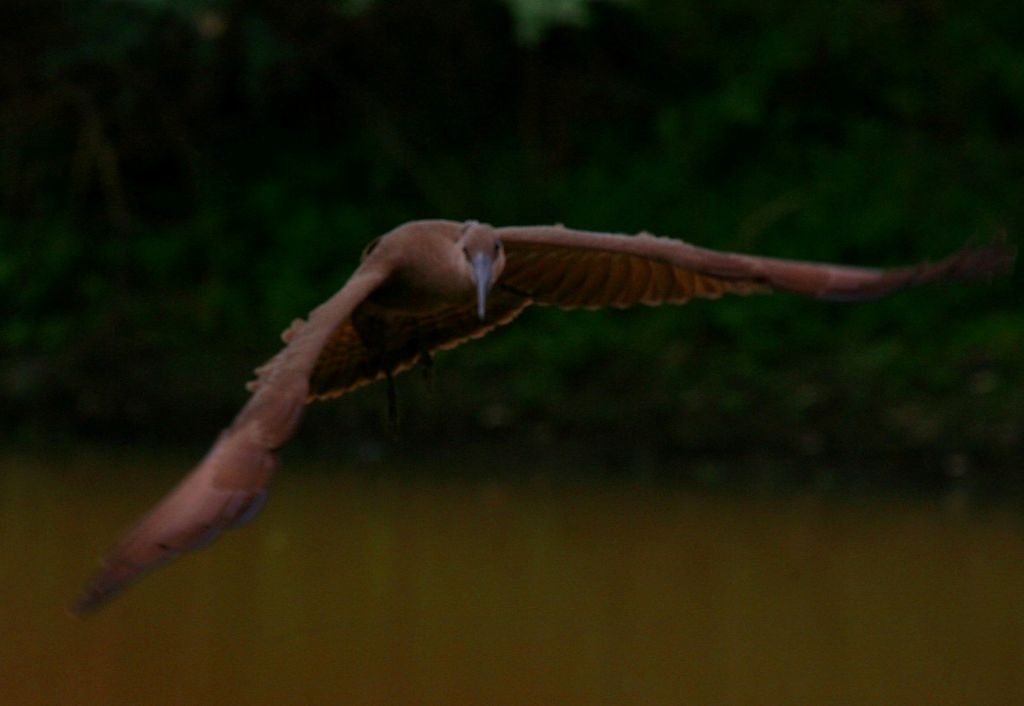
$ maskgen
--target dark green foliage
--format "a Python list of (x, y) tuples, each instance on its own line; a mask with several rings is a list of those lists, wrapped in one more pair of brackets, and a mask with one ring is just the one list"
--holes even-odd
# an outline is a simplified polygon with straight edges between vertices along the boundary
[[(0, 302), (0, 420), (10, 429), (169, 439), (210, 436), (243, 399), (244, 370), (276, 350), (276, 333), (343, 283), (366, 240), (414, 217), (474, 218), (498, 224), (561, 222), (583, 228), (673, 235), (714, 247), (810, 259), (884, 265), (943, 255), (971, 237), (984, 239), (1003, 229), (1016, 241), (1024, 219), (1024, 12), (1013, 3), (598, 2), (581, 4), (569, 23), (526, 24), (525, 2), (103, 2), (31, 1), (3, 5), (0, 134)], [(1024, 462), (1024, 326), (1019, 275), (991, 286), (932, 288), (865, 305), (837, 306), (778, 296), (699, 302), (682, 309), (579, 313), (532, 310), (510, 328), (439, 358), (434, 399), (414, 377), (399, 380), (406, 425), (398, 449), (438, 445), (438, 437), (484, 437), (500, 431), (529, 450), (575, 442), (611, 466), (685, 458), (688, 453), (877, 454), (1010, 467)], [(384, 391), (372, 389), (313, 414), (307, 439), (384, 437)]]

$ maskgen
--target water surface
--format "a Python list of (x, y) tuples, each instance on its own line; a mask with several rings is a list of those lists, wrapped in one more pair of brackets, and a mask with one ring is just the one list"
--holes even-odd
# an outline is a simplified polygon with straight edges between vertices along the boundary
[(109, 541), (173, 482), (183, 466), (126, 454), (41, 460), (20, 454), (0, 459), (0, 627), (0, 704), (243, 704), (320, 703), (383, 704), (823, 704), (1024, 703), (1024, 536), (1021, 518), (1011, 507), (971, 510), (939, 498), (924, 501), (728, 496), (621, 483), (545, 480), (530, 472), (488, 480), (431, 480), (431, 471), (339, 468), (326, 472), (288, 465), (262, 515), (251, 525), (149, 576), (91, 619), (72, 619), (65, 609)]

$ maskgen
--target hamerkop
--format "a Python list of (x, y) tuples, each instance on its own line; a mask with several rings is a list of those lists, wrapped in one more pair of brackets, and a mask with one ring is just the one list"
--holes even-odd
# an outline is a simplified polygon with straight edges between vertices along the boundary
[(938, 262), (891, 269), (875, 269), (796, 261), (714, 251), (673, 239), (588, 232), (554, 226), (494, 228), (483, 223), (431, 220), (406, 223), (367, 245), (358, 268), (344, 286), (303, 320), (296, 318), (283, 334), (284, 348), (257, 370), (250, 398), (197, 467), (118, 541), (75, 606), (77, 613), (95, 609), (142, 572), (211, 541), (224, 529), (245, 522), (259, 510), (278, 462), (275, 453), (293, 434), (308, 401), (338, 396), (365, 384), (403, 372), (436, 350), (451, 348), (509, 322), (530, 304), (555, 305), (566, 309), (686, 303), (691, 298), (716, 298), (725, 293), (790, 292), (815, 298), (848, 301), (877, 297), (907, 286), (943, 280), (976, 280), (1010, 271), (1016, 253), (1002, 241), (962, 250)]

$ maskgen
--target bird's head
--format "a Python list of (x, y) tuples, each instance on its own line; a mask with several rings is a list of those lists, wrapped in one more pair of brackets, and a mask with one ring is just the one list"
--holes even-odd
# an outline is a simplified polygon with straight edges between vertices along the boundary
[(493, 227), (473, 221), (464, 224), (461, 235), (457, 243), (468, 266), (468, 272), (476, 288), (478, 316), (481, 320), (485, 319), (487, 294), (500, 275), (505, 265), (504, 247)]

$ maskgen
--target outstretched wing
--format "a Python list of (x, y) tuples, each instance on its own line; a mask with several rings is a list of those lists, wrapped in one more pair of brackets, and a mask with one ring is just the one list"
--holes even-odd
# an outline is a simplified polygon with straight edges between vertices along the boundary
[(229, 427), (224, 430), (205, 458), (160, 503), (133, 526), (108, 553), (101, 567), (73, 608), (79, 614), (94, 610), (145, 571), (171, 560), (181, 552), (197, 549), (212, 541), (224, 529), (239, 525), (254, 516), (264, 500), (270, 480), (278, 464), (275, 451), (287, 441), (295, 431), (308, 396), (310, 376), (320, 352), (333, 331), (388, 274), (383, 268), (362, 266), (335, 295), (311, 312), (307, 322), (296, 321), (286, 334), (287, 345), (259, 370), (258, 380), (250, 387), (255, 391)]
[(416, 364), (424, 352), (450, 348), (508, 322), (532, 303), (557, 305), (563, 308), (627, 307), (636, 304), (681, 304), (692, 298), (716, 298), (726, 293), (787, 291), (820, 298), (853, 300), (877, 297), (905, 286), (947, 279), (977, 279), (1007, 270), (1013, 259), (1013, 249), (998, 241), (975, 249), (965, 248), (939, 262), (892, 269), (862, 268), (729, 253), (700, 248), (678, 240), (647, 235), (630, 236), (571, 230), (561, 226), (504, 227), (496, 230), (504, 245), (506, 258), (504, 271), (488, 296), (487, 320), (479, 321), (472, 301), (424, 315), (386, 311), (366, 301), (332, 333), (317, 361), (310, 383), (310, 399), (323, 399), (338, 396), (390, 374), (395, 375)]
[(498, 283), (535, 302), (569, 308), (623, 307), (638, 304), (684, 303), (692, 298), (716, 298), (727, 292), (786, 291), (823, 299), (853, 300), (874, 298), (907, 286), (942, 280), (987, 278), (1009, 270), (1015, 257), (1013, 249), (1000, 240), (975, 248), (966, 247), (937, 262), (889, 269), (867, 268), (789, 260), (716, 251), (694, 246), (683, 241), (646, 235), (629, 236), (573, 230), (562, 227), (501, 227), (497, 231), (506, 249), (506, 267)]

